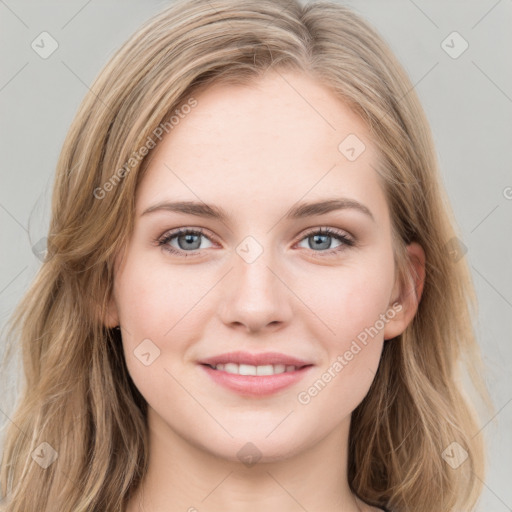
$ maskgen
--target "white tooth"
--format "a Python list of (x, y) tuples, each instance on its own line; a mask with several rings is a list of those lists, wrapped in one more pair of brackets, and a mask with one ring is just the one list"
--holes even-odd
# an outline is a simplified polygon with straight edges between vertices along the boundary
[(268, 376), (297, 370), (297, 366), (280, 364), (272, 365), (263, 365), (257, 366), (245, 364), (228, 363), (222, 364), (220, 363), (214, 366), (219, 371), (224, 371), (231, 374), (235, 374), (247, 376)]
[(257, 366), (256, 371), (257, 369), (257, 375), (273, 375), (274, 373), (274, 369), (272, 365), (263, 365), (261, 366)]
[(228, 373), (234, 374), (238, 374), (239, 372), (239, 365), (234, 363), (226, 363), (224, 366), (224, 371)]
[(256, 366), (245, 364), (240, 364), (239, 367), (238, 373), (241, 375), (256, 375)]
[(283, 364), (276, 364), (278, 365), (274, 365), (274, 374), (280, 374), (285, 372), (286, 370), (286, 366)]

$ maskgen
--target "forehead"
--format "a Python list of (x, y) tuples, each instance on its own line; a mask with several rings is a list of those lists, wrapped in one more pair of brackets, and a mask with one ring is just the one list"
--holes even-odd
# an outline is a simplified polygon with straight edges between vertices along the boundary
[(305, 199), (311, 200), (321, 197), (338, 195), (373, 203), (374, 210), (385, 209), (386, 205), (376, 171), (377, 155), (365, 123), (338, 98), (332, 91), (308, 76), (296, 72), (276, 73), (272, 72), (248, 85), (215, 84), (194, 96), (198, 104), (175, 125), (154, 150), (146, 173), (138, 191), (138, 211), (159, 200), (199, 200), (209, 203), (227, 202), (234, 207), (248, 207), (248, 200), (256, 207), (281, 204), (286, 208), (306, 195)]

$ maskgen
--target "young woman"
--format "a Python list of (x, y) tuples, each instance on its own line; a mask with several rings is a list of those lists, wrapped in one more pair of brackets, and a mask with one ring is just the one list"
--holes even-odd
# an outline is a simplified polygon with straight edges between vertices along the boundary
[(360, 17), (339, 4), (260, 0), (191, 0), (175, 3), (145, 24), (112, 58), (86, 96), (69, 131), (58, 163), (46, 260), (13, 319), (12, 337), (21, 343), (26, 384), (6, 432), (1, 474), (3, 509), (10, 512), (55, 511), (229, 511), (450, 512), (473, 509), (483, 481), (484, 453), (478, 420), (460, 382), (459, 361), (466, 364), (482, 397), (489, 400), (480, 371), (481, 361), (473, 330), (474, 294), (465, 260), (455, 256), (458, 232), (440, 178), (428, 123), (409, 79), (382, 39)]

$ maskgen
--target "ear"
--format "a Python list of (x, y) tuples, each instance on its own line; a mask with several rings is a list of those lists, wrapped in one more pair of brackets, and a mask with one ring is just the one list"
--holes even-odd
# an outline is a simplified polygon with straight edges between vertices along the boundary
[[(101, 323), (107, 328), (113, 328), (120, 325), (119, 314), (119, 310), (115, 298), (115, 279), (110, 288), (110, 296), (105, 309), (101, 310)], [(125, 252), (125, 246), (123, 246), (116, 255), (114, 260), (113, 271), (114, 275), (118, 275), (119, 268), (123, 261)]]
[(401, 334), (411, 322), (417, 311), (422, 295), (425, 277), (425, 264), (426, 260), (423, 248), (418, 243), (414, 242), (406, 247), (411, 278), (405, 288), (399, 290), (399, 282), (395, 283), (395, 287), (393, 291), (393, 300), (390, 302), (389, 307), (398, 302), (401, 307), (397, 306), (392, 308), (396, 313), (394, 317), (389, 320), (384, 329), (384, 340), (391, 339)]
[(113, 328), (119, 325), (119, 318), (117, 306), (112, 292), (109, 302), (105, 311), (103, 312), (102, 319), (103, 324), (108, 328)]

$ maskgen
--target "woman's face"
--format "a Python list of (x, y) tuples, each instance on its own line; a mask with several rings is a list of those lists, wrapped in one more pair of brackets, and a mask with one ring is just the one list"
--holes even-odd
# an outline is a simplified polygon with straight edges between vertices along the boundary
[[(137, 192), (135, 229), (124, 254), (117, 262), (112, 310), (113, 325), (120, 323), (126, 362), (133, 381), (149, 404), (150, 426), (162, 436), (176, 436), (210, 453), (231, 460), (252, 455), (271, 460), (297, 453), (332, 435), (347, 431), (351, 413), (366, 395), (377, 370), (384, 341), (397, 335), (406, 327), (405, 309), (394, 303), (399, 291), (395, 284), (390, 218), (386, 201), (376, 173), (377, 156), (364, 123), (325, 88), (306, 76), (291, 73), (269, 74), (251, 86), (216, 85), (196, 95), (197, 105), (174, 126), (151, 155), (151, 162)], [(226, 365), (213, 370), (206, 362)], [(190, 230), (192, 234), (175, 234), (178, 229)]]

